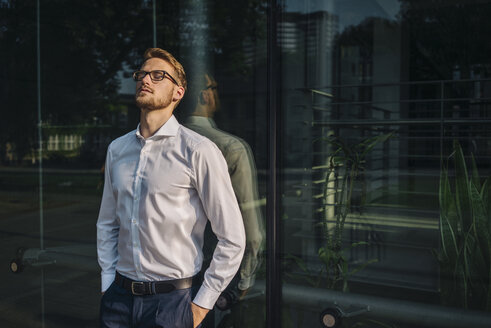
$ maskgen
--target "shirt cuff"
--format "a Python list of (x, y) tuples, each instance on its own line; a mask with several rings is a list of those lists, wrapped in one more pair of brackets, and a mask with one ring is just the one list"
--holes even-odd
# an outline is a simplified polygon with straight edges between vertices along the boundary
[(115, 278), (115, 273), (101, 273), (101, 291), (104, 292), (108, 289), (114, 280)]
[(202, 285), (194, 299), (193, 302), (194, 303), (199, 306), (207, 309), (211, 310), (214, 306), (221, 293), (210, 289)]

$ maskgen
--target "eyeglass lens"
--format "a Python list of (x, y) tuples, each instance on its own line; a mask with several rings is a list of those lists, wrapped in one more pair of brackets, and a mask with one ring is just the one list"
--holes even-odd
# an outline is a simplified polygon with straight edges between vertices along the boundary
[(162, 71), (153, 71), (149, 72), (143, 71), (138, 71), (134, 73), (134, 79), (138, 81), (139, 81), (143, 80), (146, 75), (149, 74), (151, 79), (155, 81), (160, 81), (164, 79), (166, 72)]

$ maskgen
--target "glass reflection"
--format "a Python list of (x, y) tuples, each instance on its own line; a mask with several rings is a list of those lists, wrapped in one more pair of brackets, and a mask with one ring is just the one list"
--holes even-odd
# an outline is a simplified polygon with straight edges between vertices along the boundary
[[(471, 186), (473, 155), (476, 163), (475, 186), (482, 186), (490, 172), (488, 163), (490, 114), (488, 106), (490, 67), (483, 55), (491, 50), (482, 29), (489, 30), (487, 16), (491, 11), (491, 1), (456, 1), (451, 3), (385, 0), (315, 1), (285, 1), (284, 11), (278, 23), (278, 40), (282, 69), (282, 171), (284, 179), (282, 188), (283, 248), (283, 274), (284, 326), (306, 326), (319, 324), (312, 316), (327, 308), (345, 317), (342, 325), (374, 327), (450, 326), (456, 324), (456, 317), (445, 319), (437, 315), (441, 305), (452, 306), (448, 313), (481, 323), (489, 317), (467, 313), (468, 309), (484, 310), (489, 308), (484, 296), (489, 278), (489, 259), (482, 243), (472, 242), (473, 254), (466, 263), (460, 262), (452, 254), (465, 254), (463, 243), (457, 242), (451, 254), (447, 254), (449, 234), (444, 216), (453, 208), (442, 197), (457, 197), (453, 185), (468, 178), (465, 184)], [(435, 320), (426, 324), (408, 315), (406, 300)], [(454, 142), (460, 143), (468, 172), (454, 168), (458, 148)], [(449, 220), (457, 231), (455, 240), (465, 240), (459, 227), (469, 227), (465, 218)], [(442, 167), (448, 167), (450, 188), (443, 190), (439, 182), (445, 172)], [(487, 238), (466, 230), (469, 238), (487, 242)], [(398, 305), (403, 312), (398, 318), (391, 316)], [(361, 302), (362, 295), (378, 297)], [(374, 304), (379, 304), (382, 310), (376, 315)], [(319, 296), (317, 306), (310, 298)], [(380, 319), (377, 323), (369, 320), (374, 316)], [(388, 134), (393, 137), (381, 142)], [(368, 305), (372, 314), (365, 313)]]
[[(134, 105), (132, 71), (138, 68), (141, 53), (152, 44), (168, 49), (192, 63), (220, 63), (215, 72), (219, 80), (226, 79), (221, 95), (223, 103), (237, 110), (218, 118), (216, 122), (223, 122), (250, 144), (259, 168), (261, 194), (265, 194), (267, 160), (265, 92), (266, 32), (266, 1), (227, 1), (223, 0), (157, 1), (150, 0), (66, 1), (43, 0), (39, 1), (0, 1), (0, 57), (4, 64), (0, 70), (0, 97), (2, 105), (2, 119), (0, 123), (0, 225), (2, 236), (2, 262), (6, 266), (14, 258), (26, 264), (22, 273), (14, 275), (6, 270), (1, 272), (0, 315), (3, 327), (96, 327), (99, 299), (99, 275), (95, 252), (95, 223), (101, 195), (101, 171), (109, 141), (135, 128), (140, 113)], [(246, 316), (263, 321), (264, 299), (256, 300), (257, 309), (247, 310)], [(40, 35), (41, 82), (36, 81), (36, 35)], [(44, 210), (44, 242), (49, 254), (40, 251), (40, 210)], [(43, 170), (38, 170), (38, 128), (42, 129)], [(36, 112), (37, 88), (41, 88), (42, 122), (39, 126)], [(39, 172), (43, 175), (43, 204), (39, 204)], [(36, 27), (36, 15), (40, 12), (40, 26)], [(45, 278), (42, 282), (40, 264), (44, 267)], [(263, 326), (255, 321), (250, 327)], [(56, 252), (57, 262), (50, 261)], [(239, 89), (240, 99), (231, 96), (236, 94)], [(257, 266), (252, 258), (250, 267)]]
[[(234, 191), (240, 207), (246, 234), (246, 248), (239, 272), (218, 301), (217, 306), (221, 311), (230, 309), (230, 313), (220, 312), (215, 314), (216, 321), (215, 326), (220, 327), (232, 324), (238, 327), (244, 326), (244, 322), (240, 322), (243, 310), (243, 299), (254, 284), (257, 271), (261, 263), (261, 252), (263, 248), (265, 231), (260, 206), (257, 184), (257, 176), (254, 158), (250, 146), (242, 139), (218, 128), (213, 118), (218, 111), (222, 110), (218, 90), (218, 84), (210, 74), (200, 74), (192, 80), (189, 86), (187, 98), (191, 100), (188, 105), (192, 107), (190, 115), (185, 119), (185, 126), (208, 138), (218, 146), (226, 160)], [(211, 258), (211, 251), (216, 240), (208, 226), (206, 231), (207, 235), (204, 246), (205, 258)], [(204, 327), (213, 327), (209, 321)], [(257, 326), (261, 323), (262, 319), (258, 318)]]

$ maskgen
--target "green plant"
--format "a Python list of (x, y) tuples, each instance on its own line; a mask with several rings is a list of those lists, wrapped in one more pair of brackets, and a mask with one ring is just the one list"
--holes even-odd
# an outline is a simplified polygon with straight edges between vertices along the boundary
[[(332, 154), (329, 158), (328, 163), (325, 167), (326, 175), (322, 208), (324, 215), (322, 222), (325, 245), (319, 248), (318, 255), (324, 265), (325, 276), (328, 287), (348, 291), (348, 278), (363, 269), (368, 265), (377, 261), (377, 259), (372, 259), (350, 269), (345, 254), (348, 250), (369, 243), (362, 241), (352, 243), (346, 248), (342, 248), (342, 240), (345, 222), (348, 215), (352, 210), (353, 198), (356, 182), (365, 170), (366, 157), (376, 145), (385, 142), (391, 137), (393, 133), (388, 133), (368, 138), (357, 144), (351, 145), (346, 143), (338, 137), (331, 136), (323, 139), (333, 148)], [(359, 209), (365, 200), (366, 188), (362, 178), (362, 189)], [(329, 200), (330, 192), (334, 202), (334, 206)]]
[[(357, 144), (347, 144), (338, 137), (330, 136), (325, 138), (321, 138), (315, 141), (326, 141), (331, 150), (325, 165), (315, 167), (323, 171), (323, 194), (321, 198), (321, 207), (318, 212), (323, 213), (320, 224), (323, 232), (323, 245), (318, 250), (318, 257), (323, 265), (322, 269), (314, 271), (301, 258), (291, 254), (286, 255), (285, 259), (299, 267), (306, 274), (302, 275), (285, 273), (285, 275), (293, 279), (302, 279), (314, 287), (324, 286), (330, 289), (348, 291), (348, 281), (351, 276), (360, 271), (370, 264), (378, 261), (378, 259), (371, 259), (355, 266), (349, 265), (346, 253), (353, 248), (370, 244), (364, 241), (354, 242), (343, 248), (342, 240), (346, 217), (354, 210), (353, 201), (356, 187), (361, 183), (361, 190), (360, 200), (357, 208), (360, 213), (365, 199), (366, 188), (364, 182), (364, 174), (367, 155), (372, 151), (375, 146), (386, 141), (393, 136), (389, 133), (365, 139)], [(369, 326), (374, 327), (393, 327), (377, 321), (353, 319), (349, 322), (355, 327)], [(283, 321), (286, 327), (295, 327), (293, 318), (289, 315), (290, 311), (284, 311), (286, 315)], [(296, 327), (302, 327), (304, 313), (300, 312), (296, 318)]]
[[(453, 146), (454, 150), (441, 172), (439, 189), (441, 246), (436, 255), (440, 265), (441, 281), (441, 295), (443, 304), (484, 310), (491, 310), (491, 179), (486, 179), (482, 185), (473, 154), (471, 158), (472, 172), (469, 176), (462, 148), (456, 140)], [(452, 158), (455, 165), (455, 177), (453, 183), (450, 182), (448, 164)]]
[[(345, 254), (353, 248), (369, 244), (364, 241), (353, 242), (348, 247), (342, 248), (342, 240), (345, 222), (348, 215), (352, 210), (353, 198), (356, 182), (363, 174), (365, 170), (366, 157), (377, 144), (387, 141), (393, 135), (390, 133), (368, 138), (357, 144), (347, 144), (341, 138), (333, 136), (322, 138), (315, 141), (325, 141), (333, 149), (325, 165), (316, 167), (323, 170), (325, 174), (321, 207), (319, 211), (323, 213), (321, 225), (325, 244), (318, 249), (318, 256), (323, 264), (323, 269), (316, 273), (311, 271), (301, 258), (289, 254), (286, 258), (292, 260), (308, 275), (304, 278), (307, 282), (315, 287), (319, 287), (323, 281), (327, 288), (348, 291), (348, 279), (354, 274), (362, 270), (368, 265), (379, 260), (371, 259), (351, 269)], [(365, 199), (365, 186), (362, 178), (362, 184), (359, 211)]]

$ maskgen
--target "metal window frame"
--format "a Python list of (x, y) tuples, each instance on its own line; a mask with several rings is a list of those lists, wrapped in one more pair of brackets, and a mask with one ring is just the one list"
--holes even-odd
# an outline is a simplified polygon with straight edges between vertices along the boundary
[(266, 232), (267, 266), (266, 271), (266, 327), (271, 328), (281, 328), (281, 302), (282, 298), (281, 269), (280, 255), (281, 249), (281, 242), (279, 212), (279, 190), (278, 185), (280, 173), (279, 157), (280, 141), (279, 135), (281, 122), (280, 118), (279, 103), (279, 94), (278, 81), (281, 81), (280, 76), (279, 54), (277, 42), (277, 28), (278, 16), (280, 13), (279, 1), (275, 0), (268, 0), (267, 16), (267, 93), (268, 115), (268, 187), (266, 213), (267, 211)]

